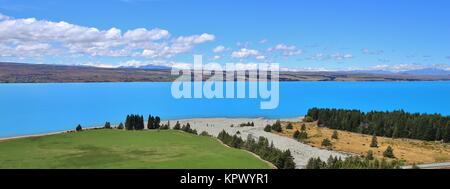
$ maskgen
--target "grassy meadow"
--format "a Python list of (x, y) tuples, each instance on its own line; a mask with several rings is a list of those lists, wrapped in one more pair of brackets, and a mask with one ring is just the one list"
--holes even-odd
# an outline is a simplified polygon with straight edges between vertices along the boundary
[(252, 169), (271, 168), (269, 164), (245, 151), (227, 147), (212, 137), (199, 136), (183, 132), (170, 130), (160, 131), (133, 131), (111, 130), (103, 129), (43, 136), (0, 141), (0, 168), (56, 168), (60, 169), (73, 168), (77, 169), (94, 168), (104, 169), (108, 168), (155, 169), (172, 169), (223, 168), (227, 169), (244, 168)]
[(332, 149), (336, 151), (349, 152), (353, 154), (366, 155), (368, 150), (372, 150), (376, 158), (383, 158), (383, 153), (388, 146), (391, 146), (394, 150), (394, 154), (396, 159), (405, 161), (406, 164), (417, 164), (441, 162), (446, 162), (450, 161), (450, 146), (447, 144), (439, 142), (424, 141), (412, 139), (394, 139), (387, 137), (377, 137), (379, 148), (373, 148), (369, 147), (373, 136), (345, 131), (338, 131), (338, 139), (332, 139), (333, 129), (318, 127), (316, 122), (310, 123), (300, 122), (293, 123), (293, 129), (285, 129), (279, 134), (288, 137), (292, 137), (294, 132), (297, 130), (301, 130), (301, 125), (305, 124), (308, 137), (304, 142), (314, 147), (323, 148), (321, 146), (323, 139), (328, 138), (332, 144)]

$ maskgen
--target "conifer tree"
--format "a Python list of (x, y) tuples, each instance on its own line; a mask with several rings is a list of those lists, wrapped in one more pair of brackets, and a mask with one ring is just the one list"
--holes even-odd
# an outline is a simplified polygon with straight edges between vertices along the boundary
[(393, 150), (394, 151), (391, 146), (388, 146), (386, 150), (383, 152), (383, 156), (389, 158), (395, 158), (394, 154)]
[(181, 125), (180, 125), (179, 121), (177, 121), (173, 128), (173, 130), (180, 130), (181, 129)]
[(124, 129), (124, 127), (123, 123), (120, 123), (117, 128), (117, 129), (122, 130)]
[(76, 131), (79, 132), (83, 130), (81, 125), (80, 124), (76, 127)]
[(105, 129), (111, 129), (111, 125), (110, 122), (106, 122), (104, 126)]
[(338, 132), (335, 130), (334, 130), (331, 138), (334, 139), (336, 139), (337, 141), (338, 137)]
[(306, 126), (307, 125), (303, 124), (301, 126), (301, 131), (306, 131)]
[(372, 148), (377, 148), (378, 146), (377, 138), (375, 134), (372, 136), (372, 138), (370, 146)]
[(371, 160), (375, 159), (374, 158), (373, 152), (374, 151), (370, 150), (367, 152), (366, 159)]
[(323, 139), (321, 146), (322, 144), (323, 147), (330, 148), (332, 147), (332, 145), (331, 141), (327, 138)]
[(292, 123), (288, 123), (288, 126), (287, 124), (286, 129), (293, 129), (293, 127)]
[(301, 133), (297, 130), (296, 130), (293, 135), (294, 140), (295, 139), (299, 139), (298, 138), (300, 134)]

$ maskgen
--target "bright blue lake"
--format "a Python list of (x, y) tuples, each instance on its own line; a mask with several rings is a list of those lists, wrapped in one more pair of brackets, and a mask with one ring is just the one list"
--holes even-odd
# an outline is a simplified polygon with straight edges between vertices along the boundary
[(260, 110), (260, 99), (174, 99), (171, 94), (171, 83), (83, 83), (61, 84), (0, 84), (0, 137), (34, 134), (73, 129), (78, 124), (85, 126), (103, 125), (106, 120), (115, 123), (122, 122), (127, 114), (159, 115), (164, 119), (171, 119), (201, 117), (260, 117), (277, 118), (303, 116), (310, 107), (356, 108), (364, 111), (377, 110), (390, 110), (403, 109), (410, 112), (435, 113), (450, 115), (450, 82), (285, 82), (280, 84), (280, 103), (278, 109), (268, 110)]

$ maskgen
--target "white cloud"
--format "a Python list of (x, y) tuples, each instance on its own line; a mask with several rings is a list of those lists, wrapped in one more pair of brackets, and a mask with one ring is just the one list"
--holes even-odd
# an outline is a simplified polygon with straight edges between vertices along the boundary
[(136, 60), (128, 60), (130, 61), (126, 61), (126, 62), (119, 65), (119, 67), (123, 66), (128, 67), (137, 67), (135, 68), (142, 66), (146, 65), (146, 64), (140, 61)]
[(334, 53), (336, 54), (332, 54), (331, 57), (332, 58), (335, 60), (341, 60), (352, 59), (353, 57), (353, 55), (351, 54), (346, 54), (338, 53)]
[(375, 50), (377, 51), (370, 50), (367, 48), (363, 48), (362, 51), (363, 54), (372, 55), (379, 55), (383, 53), (385, 52), (382, 50)]
[[(53, 53), (57, 52), (61, 55), (76, 54), (94, 56), (130, 56), (128, 57), (140, 56), (153, 58), (170, 57), (187, 52), (192, 49), (195, 45), (212, 41), (216, 38), (214, 35), (205, 33), (200, 35), (184, 36), (179, 36), (171, 39), (169, 31), (157, 28), (151, 29), (139, 28), (127, 31), (122, 34), (121, 29), (113, 28), (106, 30), (101, 30), (96, 28), (77, 25), (64, 22), (55, 22), (44, 20), (38, 20), (34, 18), (16, 19), (7, 17), (0, 14), (0, 44), (2, 49), (0, 56), (19, 56), (21, 57), (34, 56), (38, 49), (46, 50)], [(42, 52), (44, 56), (49, 53)]]
[(254, 57), (258, 60), (262, 60), (266, 59), (266, 57), (262, 55), (261, 55)]
[[(159, 29), (159, 28), (151, 30), (148, 30), (144, 28), (139, 28), (137, 29), (131, 30), (126, 32), (123, 36), (124, 39), (131, 42), (138, 42), (153, 41), (158, 40), (169, 37), (169, 32), (166, 30)], [(113, 28), (111, 33), (113, 33), (113, 36), (120, 37), (120, 30), (117, 31), (117, 29)]]
[(220, 53), (225, 51), (226, 49), (224, 46), (220, 45), (216, 47), (213, 49), (214, 54), (215, 53)]
[(294, 46), (290, 46), (283, 44), (279, 44), (277, 45), (276, 45), (274, 49), (277, 50), (294, 50), (297, 48)]
[(242, 48), (238, 51), (234, 51), (231, 56), (234, 58), (242, 58), (255, 57), (260, 56), (260, 55), (259, 51), (251, 49), (243, 48)]
[(99, 62), (88, 62), (86, 63), (80, 64), (78, 65), (85, 66), (97, 67), (102, 68), (116, 68), (120, 67), (116, 65), (106, 64)]
[(198, 44), (206, 42), (213, 41), (215, 38), (215, 36), (210, 34), (204, 33), (205, 34), (189, 36), (185, 37), (185, 36), (178, 37), (175, 41), (176, 43), (185, 44)]
[(268, 49), (269, 52), (279, 51), (281, 52), (283, 56), (293, 56), (300, 55), (304, 52), (296, 47), (297, 46), (283, 44), (279, 44), (274, 47)]
[(212, 60), (217, 60), (221, 58), (221, 56), (216, 55), (214, 56), (213, 56)]
[(355, 57), (351, 54), (347, 53), (336, 53), (329, 55), (330, 54), (317, 53), (310, 58), (313, 60), (323, 61), (330, 60), (334, 60), (338, 61), (347, 60), (354, 58)]
[(268, 40), (267, 39), (263, 39), (259, 41), (260, 44), (264, 44), (268, 42)]
[(22, 51), (35, 51), (48, 50), (52, 47), (48, 44), (44, 43), (40, 43), (38, 44), (31, 44), (23, 45), (25, 44), (19, 45), (17, 46), (16, 49)]
[(9, 17), (0, 13), (0, 21), (3, 20), (9, 19)]
[(257, 70), (258, 66), (258, 64), (252, 63), (239, 63), (235, 64), (235, 69), (238, 70)]

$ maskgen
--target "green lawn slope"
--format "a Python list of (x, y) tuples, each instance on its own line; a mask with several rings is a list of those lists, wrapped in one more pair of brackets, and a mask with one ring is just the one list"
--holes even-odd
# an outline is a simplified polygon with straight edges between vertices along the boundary
[(45, 136), (39, 137), (18, 139), (0, 142), (0, 168), (100, 168), (104, 168), (161, 169), (222, 168), (230, 169), (245, 168), (252, 169), (269, 168), (271, 166), (247, 152), (242, 150), (230, 148), (223, 145), (215, 139), (210, 137), (200, 136), (173, 130), (163, 131), (134, 131), (108, 130), (102, 129)]

